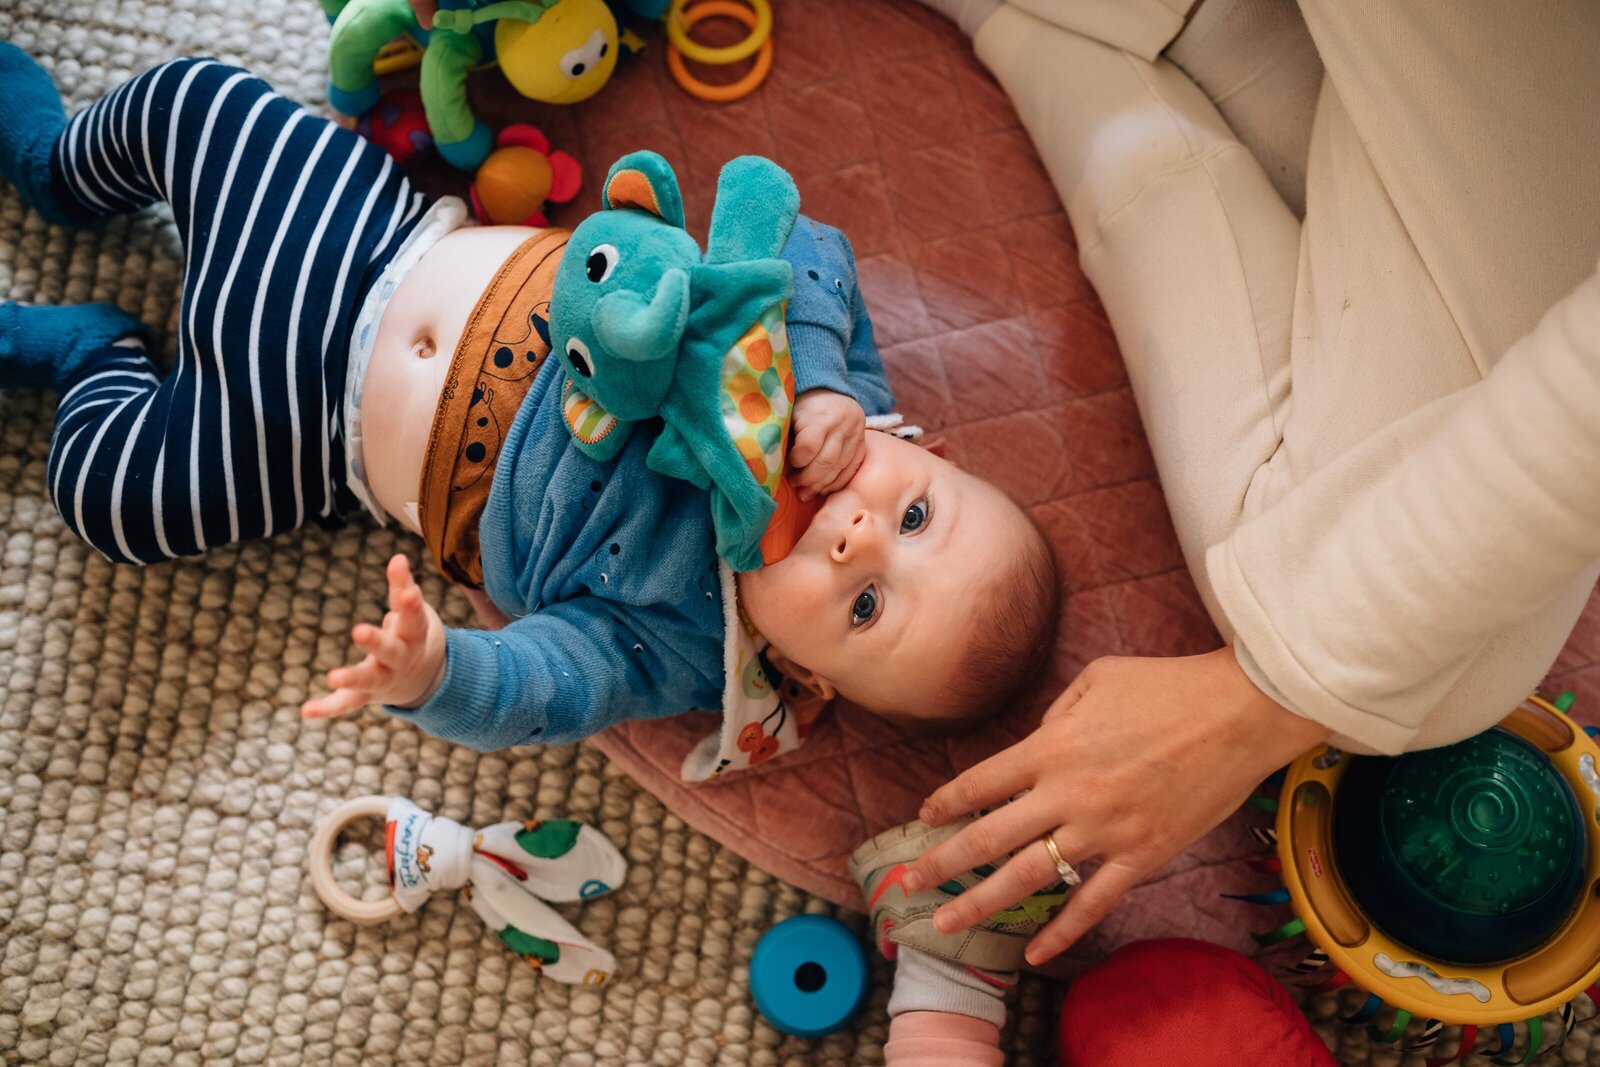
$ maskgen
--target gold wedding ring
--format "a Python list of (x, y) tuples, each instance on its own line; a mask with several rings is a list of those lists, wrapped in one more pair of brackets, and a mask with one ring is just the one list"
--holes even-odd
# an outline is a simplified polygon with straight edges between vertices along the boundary
[(1063, 858), (1051, 833), (1046, 833), (1042, 839), (1061, 879), (1067, 888), (1071, 889), (1081, 884), (1082, 878), (1069, 862)]

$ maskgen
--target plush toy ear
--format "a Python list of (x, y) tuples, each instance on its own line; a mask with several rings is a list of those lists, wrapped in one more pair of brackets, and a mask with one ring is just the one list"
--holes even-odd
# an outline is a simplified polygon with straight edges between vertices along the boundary
[(650, 151), (637, 151), (624, 156), (613, 165), (606, 179), (602, 196), (606, 209), (632, 208), (648, 212), (679, 228), (686, 226), (681, 194), (675, 175), (667, 161), (658, 154)]
[(714, 264), (778, 257), (787, 241), (794, 226), (799, 208), (799, 194), (791, 175), (770, 160), (756, 156), (742, 156), (728, 162), (720, 173), (707, 244), (706, 262)]

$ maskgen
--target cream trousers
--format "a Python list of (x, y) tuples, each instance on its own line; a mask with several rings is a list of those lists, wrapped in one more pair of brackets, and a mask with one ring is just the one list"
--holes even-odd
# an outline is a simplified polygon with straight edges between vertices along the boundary
[(1492, 726), (1542, 678), (1565, 641), (1600, 572), (1600, 7), (1590, 0), (1414, 0), (1302, 0), (1301, 11), (1324, 68), (1312, 123), (1302, 224), (1204, 93), (1160, 54), (1183, 26), (1190, 0), (1009, 0), (977, 27), (975, 51), (1012, 97), (1069, 211), (1082, 258), (1117, 333), (1184, 554), (1211, 615), (1255, 681), (1290, 709), (1329, 725), (1347, 748), (1393, 752), (1448, 743)]

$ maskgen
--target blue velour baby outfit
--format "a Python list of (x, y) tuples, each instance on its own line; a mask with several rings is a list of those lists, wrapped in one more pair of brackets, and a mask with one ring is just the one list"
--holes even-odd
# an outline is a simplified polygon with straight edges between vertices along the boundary
[[(515, 621), (499, 631), (449, 630), (446, 676), (431, 700), (414, 710), (388, 708), (434, 735), (484, 750), (538, 742), (571, 742), (625, 720), (667, 716), (692, 708), (718, 709), (723, 699), (725, 615), (707, 492), (647, 467), (653, 434), (633, 433), (618, 454), (607, 460), (592, 459), (574, 445), (562, 416), (562, 376), (556, 360), (547, 360), (504, 440), (480, 531), (485, 591)], [(853, 252), (840, 232), (801, 216), (782, 254), (794, 267), (795, 286), (786, 314), (798, 391), (820, 382), (859, 401), (869, 415), (887, 414), (893, 403), (857, 282)]]

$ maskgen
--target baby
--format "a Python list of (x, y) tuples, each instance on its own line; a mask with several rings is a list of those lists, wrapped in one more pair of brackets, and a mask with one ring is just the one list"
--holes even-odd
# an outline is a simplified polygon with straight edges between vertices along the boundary
[[(61, 394), (46, 476), (63, 521), (113, 562), (152, 563), (317, 522), (334, 526), (361, 508), (420, 534), (441, 571), (466, 586), (478, 612), (508, 624), (489, 632), (444, 627), (399, 555), (387, 565), (390, 611), (381, 624), (354, 628), (364, 660), (329, 673), (333, 691), (302, 706), (307, 717), (341, 714), (377, 701), (431, 733), (483, 749), (582, 738), (618, 721), (720, 706), (731, 595), (786, 680), (921, 729), (950, 729), (1008, 701), (1045, 658), (1056, 614), (1055, 565), (1037, 530), (1002, 492), (913, 444), (864, 425), (892, 405), (846, 240), (803, 217), (784, 251), (796, 279), (786, 318), (796, 388), (789, 473), (802, 498), (823, 500), (787, 556), (725, 585), (718, 570), (707, 492), (647, 467), (652, 434), (635, 432), (615, 458), (597, 462), (574, 446), (563, 412), (562, 370), (548, 355), (549, 287), (568, 234), (511, 227), (468, 228), (459, 200), (426, 204), (380, 149), (281, 98), (248, 74), (209, 61), (177, 60), (140, 75), (68, 123), (50, 78), (14, 46), (0, 42), (0, 172), (49, 220), (76, 225), (164, 200), (171, 205), (187, 254), (176, 363), (163, 378), (145, 351), (141, 325), (113, 307), (0, 307), (0, 388), (52, 386)], [(1018, 925), (979, 955), (908, 935), (901, 946), (891, 1058), (900, 1062), (992, 1062)], [(853, 864), (871, 900), (875, 929), (908, 928), (935, 904), (890, 893), (898, 869), (928, 842), (896, 831), (862, 847)]]
[(48, 466), (49, 491), (66, 524), (114, 562), (156, 562), (317, 522), (336, 525), (361, 507), (421, 534), (440, 569), (471, 588), (480, 612), (510, 621), (493, 632), (444, 627), (399, 555), (387, 566), (390, 611), (381, 624), (355, 627), (362, 662), (330, 672), (331, 693), (303, 705), (306, 717), (342, 714), (375, 701), (437, 736), (483, 749), (580, 739), (620, 721), (722, 704), (729, 596), (767, 643), (767, 660), (784, 678), (824, 698), (839, 696), (895, 720), (944, 730), (1005, 703), (1044, 660), (1056, 612), (1056, 582), (1050, 552), (1027, 517), (999, 490), (911, 443), (863, 428), (892, 405), (845, 239), (803, 217), (784, 251), (796, 281), (786, 316), (797, 391), (790, 473), (802, 496), (826, 498), (786, 559), (721, 583), (706, 492), (645, 465), (652, 434), (636, 432), (614, 458), (598, 462), (575, 448), (562, 413), (562, 370), (548, 355), (549, 288), (567, 233), (511, 227), (468, 228), (459, 200), (426, 203), (379, 148), (283, 99), (248, 74), (207, 60), (177, 60), (140, 75), (68, 122), (50, 78), (16, 47), (0, 43), (0, 172), (48, 219), (73, 225), (167, 200), (183, 237), (187, 258), (175, 365), (164, 379), (144, 350), (140, 325), (113, 307), (0, 307), (0, 387), (53, 385), (61, 395)]

